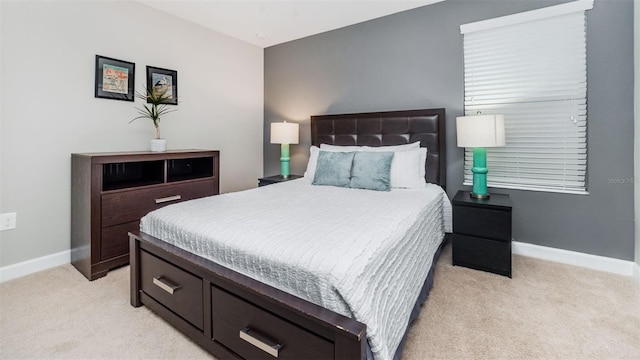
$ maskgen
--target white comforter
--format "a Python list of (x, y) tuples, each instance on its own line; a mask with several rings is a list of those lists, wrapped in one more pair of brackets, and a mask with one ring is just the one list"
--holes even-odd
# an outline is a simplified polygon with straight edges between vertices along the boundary
[(411, 311), (430, 268), (433, 256), (446, 232), (451, 232), (451, 206), (446, 195), (439, 186), (429, 185), (425, 189), (384, 192), (312, 185), (305, 178), (250, 190), (199, 199), (168, 206), (150, 213), (141, 219), (141, 231), (216, 262), (265, 283), (366, 324), (369, 343), (376, 359), (392, 359), (406, 328)]

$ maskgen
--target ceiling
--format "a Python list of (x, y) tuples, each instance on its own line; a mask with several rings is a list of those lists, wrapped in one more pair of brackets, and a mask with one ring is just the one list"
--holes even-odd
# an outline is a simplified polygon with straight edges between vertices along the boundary
[(138, 0), (147, 5), (173, 15), (258, 46), (263, 48), (350, 25), (399, 12), (438, 2), (444, 0), (358, 0), (328, 0), (324, 1), (310, 0), (288, 1), (265, 0), (259, 1), (229, 0)]

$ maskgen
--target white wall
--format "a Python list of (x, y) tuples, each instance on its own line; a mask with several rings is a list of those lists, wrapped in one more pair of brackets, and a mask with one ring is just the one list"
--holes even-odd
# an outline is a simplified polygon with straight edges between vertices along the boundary
[(162, 134), (167, 140), (169, 149), (197, 148), (221, 150), (221, 191), (226, 192), (254, 187), (262, 171), (263, 80), (263, 49), (190, 23), (135, 2), (82, 2), (76, 1), (20, 2), (3, 0), (0, 4), (1, 43), (0, 212), (18, 212), (17, 229), (0, 233), (0, 267), (70, 249), (70, 153), (86, 152), (146, 150), (154, 132), (151, 121), (139, 120), (129, 124), (141, 102), (136, 98), (136, 103), (94, 98), (95, 54), (136, 62), (136, 88), (140, 90), (145, 83), (146, 65), (178, 70), (179, 110), (161, 119)]

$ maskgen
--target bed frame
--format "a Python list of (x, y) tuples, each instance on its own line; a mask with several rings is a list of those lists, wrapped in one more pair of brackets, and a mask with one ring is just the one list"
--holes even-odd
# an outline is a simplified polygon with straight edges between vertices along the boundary
[[(366, 325), (260, 282), (141, 232), (130, 233), (131, 305), (137, 307), (144, 305), (220, 359), (259, 359), (276, 357), (286, 359), (366, 359)], [(420, 110), (313, 116), (311, 120), (312, 144), (359, 145), (377, 146), (403, 144), (420, 141), (422, 147), (427, 147), (426, 180), (444, 187), (446, 183), (445, 109)]]

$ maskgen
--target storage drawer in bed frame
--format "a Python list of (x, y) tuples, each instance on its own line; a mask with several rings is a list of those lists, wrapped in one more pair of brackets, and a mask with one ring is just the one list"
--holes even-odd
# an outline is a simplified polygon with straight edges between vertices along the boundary
[(131, 305), (136, 306), (145, 305), (220, 359), (364, 359), (366, 355), (365, 325), (244, 276), (143, 233), (131, 232), (130, 237), (131, 288)]
[(203, 299), (202, 279), (178, 267), (172, 265), (142, 250), (141, 255), (141, 287), (144, 292), (187, 321), (197, 328), (203, 330)]
[(319, 336), (303, 329), (244, 300), (214, 286), (212, 292), (213, 337), (243, 357), (249, 359), (269, 358), (266, 354), (279, 358), (296, 360), (298, 359), (319, 360), (333, 358), (333, 344)]

